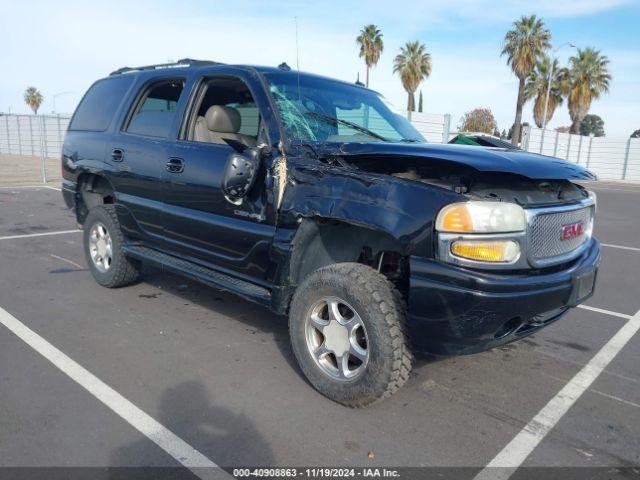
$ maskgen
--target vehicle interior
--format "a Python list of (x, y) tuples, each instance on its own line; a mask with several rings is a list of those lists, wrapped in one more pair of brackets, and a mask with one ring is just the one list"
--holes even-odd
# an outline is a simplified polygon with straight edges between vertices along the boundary
[(220, 77), (207, 81), (201, 92), (189, 122), (187, 139), (199, 142), (224, 144), (226, 139), (238, 141), (247, 146), (256, 146), (260, 126), (260, 117), (258, 109), (248, 88), (240, 79), (228, 77)]
[(131, 115), (130, 120), (126, 128), (126, 132), (142, 135), (156, 137), (166, 137), (169, 133), (175, 114), (178, 102), (184, 87), (184, 81), (178, 79), (157, 82), (150, 86), (145, 92), (137, 104)]

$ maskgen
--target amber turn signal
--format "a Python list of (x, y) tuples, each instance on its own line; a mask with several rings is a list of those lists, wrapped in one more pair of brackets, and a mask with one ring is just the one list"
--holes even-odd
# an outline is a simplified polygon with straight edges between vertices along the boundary
[(471, 260), (486, 262), (491, 262), (510, 263), (514, 261), (518, 258), (520, 252), (518, 243), (512, 240), (488, 241), (466, 240), (460, 240), (452, 243), (451, 248), (451, 253), (455, 256)]
[(463, 233), (495, 233), (518, 232), (525, 230), (525, 213), (521, 206), (512, 203), (492, 201), (470, 201), (450, 204), (440, 211), (436, 220), (436, 229), (440, 232)]
[(473, 232), (473, 222), (466, 204), (461, 203), (461, 204), (452, 205), (445, 213), (441, 219), (440, 231), (456, 232)]

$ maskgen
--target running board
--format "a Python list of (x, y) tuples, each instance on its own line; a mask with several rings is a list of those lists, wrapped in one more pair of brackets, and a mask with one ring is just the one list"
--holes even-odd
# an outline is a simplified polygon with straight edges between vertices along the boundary
[(208, 285), (240, 295), (254, 301), (262, 303), (268, 303), (272, 300), (270, 291), (260, 286), (254, 284), (219, 272), (194, 263), (162, 252), (148, 247), (132, 244), (125, 244), (123, 247), (124, 253), (128, 256), (147, 262), (152, 263), (165, 269), (177, 273)]

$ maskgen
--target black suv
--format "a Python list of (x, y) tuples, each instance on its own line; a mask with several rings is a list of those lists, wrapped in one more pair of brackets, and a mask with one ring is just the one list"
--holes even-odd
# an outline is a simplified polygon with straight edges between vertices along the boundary
[(64, 199), (83, 226), (86, 260), (98, 284), (117, 288), (137, 280), (142, 262), (149, 262), (264, 305), (288, 317), (292, 347), (303, 373), (322, 394), (345, 405), (358, 408), (388, 397), (408, 380), (414, 351), (448, 355), (477, 352), (524, 337), (553, 322), (593, 293), (601, 246), (592, 235), (596, 198), (575, 180), (593, 180), (595, 176), (578, 165), (518, 150), (428, 144), (406, 118), (393, 111), (382, 96), (359, 85), (292, 71), (285, 63), (277, 68), (229, 65), (186, 59), (175, 64), (121, 69), (92, 85), (77, 108), (66, 135), (62, 158)]

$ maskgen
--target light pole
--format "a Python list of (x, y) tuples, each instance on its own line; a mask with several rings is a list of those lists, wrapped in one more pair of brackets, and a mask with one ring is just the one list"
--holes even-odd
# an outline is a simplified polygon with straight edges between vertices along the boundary
[(550, 60), (550, 70), (548, 80), (547, 91), (545, 99), (543, 120), (542, 131), (543, 129), (542, 135), (544, 135), (544, 131), (546, 128), (547, 119), (548, 105), (550, 93), (554, 70), (554, 64), (556, 59), (555, 55), (559, 50), (565, 46), (569, 46), (573, 48), (576, 48), (574, 44), (567, 42), (554, 49), (552, 58)]
[(56, 98), (59, 96), (70, 94), (71, 94), (75, 93), (71, 91), (64, 91), (53, 95), (52, 97), (53, 101), (53, 109), (52, 113), (56, 113)]
[(540, 147), (540, 152), (541, 154), (544, 146), (544, 141), (546, 129), (547, 119), (548, 105), (550, 93), (554, 70), (554, 64), (556, 59), (555, 55), (559, 50), (565, 46), (569, 46), (573, 48), (577, 48), (573, 43), (567, 42), (554, 49), (552, 57), (550, 59), (550, 71), (549, 73), (547, 89), (544, 106), (543, 120), (541, 136)]

